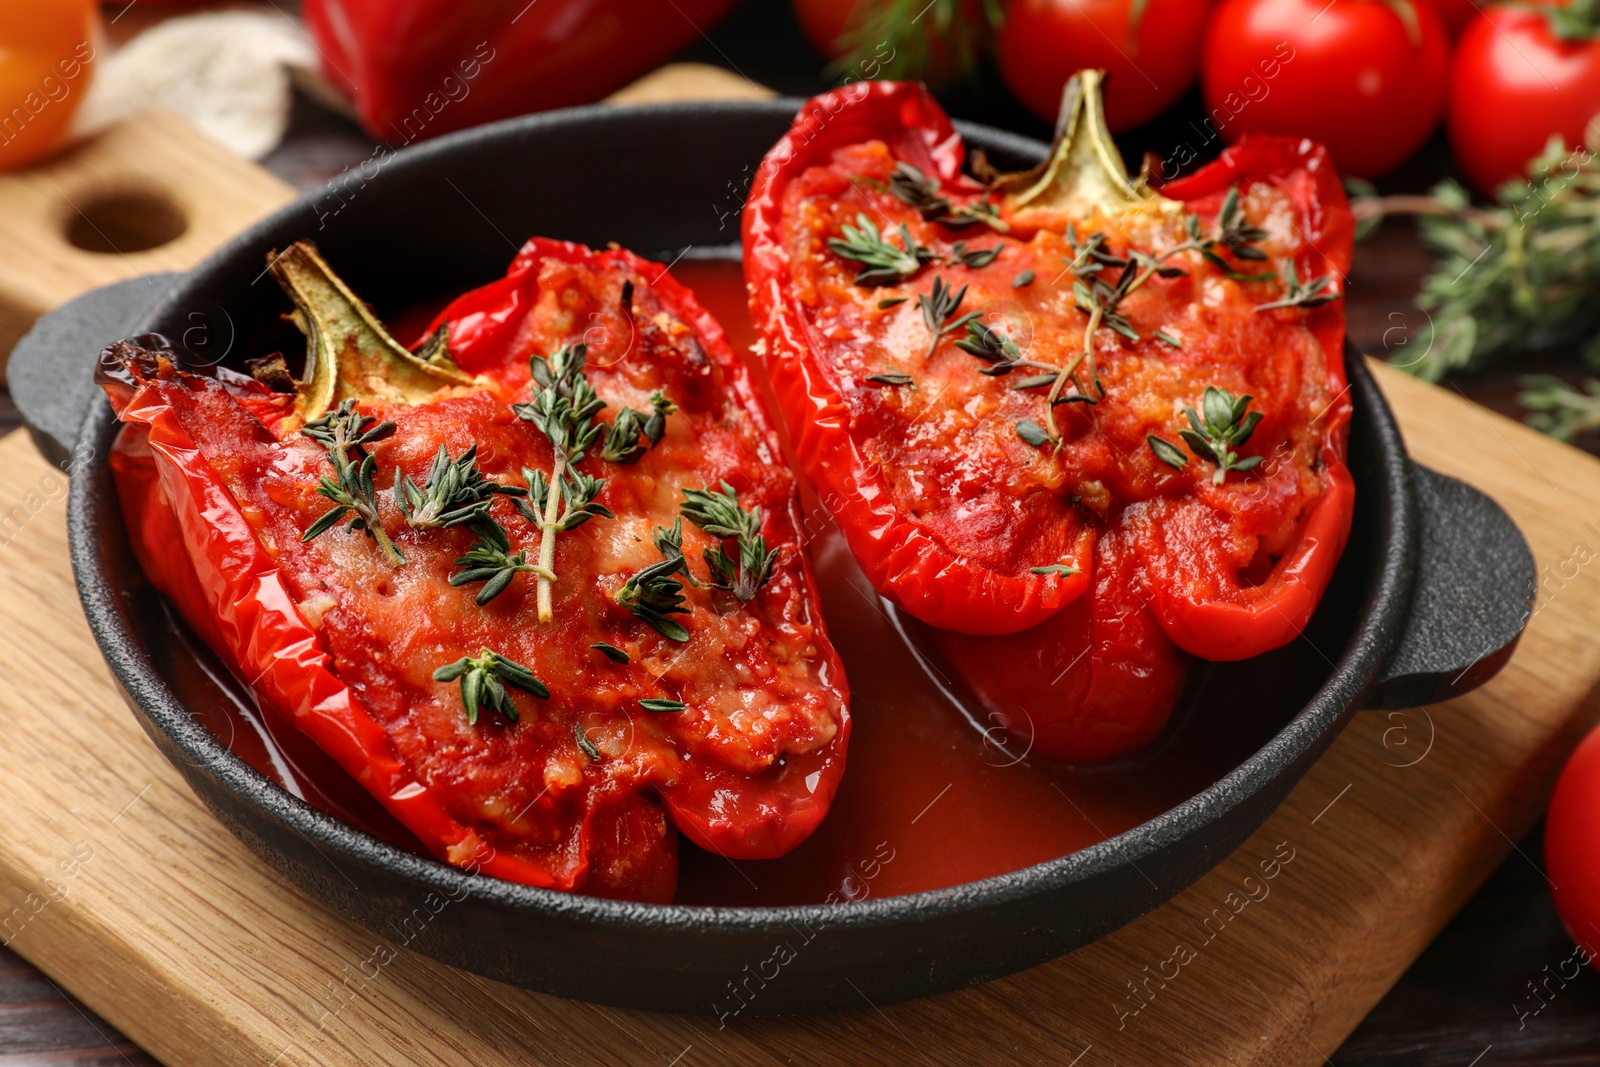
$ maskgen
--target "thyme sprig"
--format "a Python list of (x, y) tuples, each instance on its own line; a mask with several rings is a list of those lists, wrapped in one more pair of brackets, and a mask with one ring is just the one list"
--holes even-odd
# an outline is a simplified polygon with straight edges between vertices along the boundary
[(475, 541), (465, 554), (454, 559), (454, 565), (463, 569), (451, 575), (447, 581), (453, 587), (479, 582), (484, 583), (474, 599), (479, 606), (486, 605), (507, 588), (518, 573), (533, 573), (541, 577), (554, 578), (552, 573), (528, 562), (525, 549), (512, 554), (508, 532), (500, 523), (487, 514), (479, 514), (468, 523), (468, 529), (474, 534)]
[[(1254, 397), (1248, 394), (1237, 396), (1215, 386), (1208, 386), (1203, 395), (1200, 414), (1191, 406), (1182, 409), (1191, 427), (1180, 431), (1180, 436), (1196, 458), (1216, 464), (1212, 484), (1222, 485), (1229, 470), (1244, 472), (1252, 470), (1264, 460), (1260, 455), (1242, 458), (1233, 449), (1248, 442), (1263, 417), (1263, 412), (1247, 410)], [(1176, 446), (1152, 434), (1147, 437), (1147, 443), (1159, 460), (1179, 470), (1186, 466), (1188, 460)]]
[(1226, 195), (1213, 228), (1208, 232), (1202, 232), (1199, 217), (1191, 213), (1186, 218), (1186, 229), (1190, 241), (1204, 258), (1230, 278), (1240, 281), (1266, 281), (1275, 275), (1271, 272), (1248, 274), (1238, 271), (1218, 250), (1226, 250), (1238, 260), (1265, 262), (1268, 258), (1266, 252), (1254, 246), (1271, 235), (1267, 231), (1248, 222), (1240, 206), (1239, 190), (1235, 185)]
[(682, 596), (683, 584), (675, 577), (680, 573), (687, 575), (687, 566), (681, 549), (682, 541), (681, 518), (670, 531), (657, 526), (652, 536), (664, 559), (644, 569), (629, 578), (615, 596), (616, 602), (665, 637), (676, 642), (686, 642), (690, 635), (686, 627), (670, 616), (677, 614), (691, 614)]
[(651, 448), (660, 442), (665, 434), (667, 417), (678, 410), (676, 405), (660, 391), (651, 392), (649, 399), (651, 409), (647, 414), (625, 406), (617, 415), (607, 431), (600, 455), (604, 461), (622, 464), (634, 464)]
[(1517, 396), (1521, 405), (1531, 413), (1527, 419), (1529, 425), (1560, 440), (1569, 442), (1581, 435), (1600, 431), (1600, 378), (1586, 378), (1578, 387), (1550, 374), (1522, 377), (1523, 391)]
[(855, 227), (845, 223), (841, 230), (843, 238), (829, 238), (827, 247), (841, 257), (861, 264), (863, 268), (854, 279), (854, 284), (867, 288), (900, 283), (917, 273), (923, 265), (935, 258), (929, 249), (916, 243), (904, 222), (897, 228), (904, 247), (892, 245), (865, 214), (857, 214)]
[(364, 532), (377, 543), (392, 566), (397, 568), (407, 563), (403, 551), (388, 538), (379, 521), (373, 478), (377, 460), (366, 451), (366, 446), (392, 436), (397, 426), (393, 421), (380, 422), (357, 411), (353, 400), (345, 399), (337, 408), (306, 424), (300, 432), (323, 446), (335, 470), (335, 477), (322, 476), (316, 492), (333, 502), (333, 507), (312, 523), (301, 537), (301, 542), (309, 542), (339, 523), (348, 515), (353, 515), (348, 525), (350, 531)]
[(444, 683), (460, 682), (460, 695), (468, 723), (476, 725), (482, 707), (498, 711), (511, 722), (519, 721), (519, 712), (506, 687), (514, 687), (541, 699), (548, 699), (550, 693), (544, 683), (534, 676), (530, 669), (487, 648), (482, 648), (477, 657), (465, 657), (434, 670), (432, 677), (436, 681)]
[(954, 290), (940, 277), (936, 277), (930, 293), (918, 294), (918, 307), (923, 320), (931, 335), (925, 359), (932, 358), (941, 339), (948, 334), (957, 330), (979, 316), (980, 312), (970, 312), (952, 320), (963, 301), (969, 288), (965, 284), (958, 290)]
[(448, 527), (466, 522), (486, 512), (495, 495), (522, 496), (527, 491), (521, 487), (502, 485), (485, 477), (476, 467), (476, 445), (472, 446), (456, 460), (450, 460), (446, 447), (441, 444), (424, 483), (420, 487), (398, 468), (395, 475), (395, 502), (409, 525), (415, 528)]
[[(1091, 233), (1080, 242), (1070, 227), (1066, 238), (1074, 253), (1068, 268), (1076, 277), (1073, 288), (1077, 308), (1087, 315), (1081, 350), (1060, 372), (1045, 399), (1046, 431), (1051, 440), (1060, 440), (1054, 411), (1068, 382), (1074, 383), (1079, 396), (1090, 397), (1090, 383), (1101, 396), (1105, 395), (1095, 366), (1094, 335), (1103, 324), (1133, 342), (1141, 336), (1120, 310), (1123, 301), (1154, 277), (1172, 278), (1184, 275), (1188, 271), (1167, 261), (1184, 252), (1194, 252), (1235, 280), (1256, 281), (1273, 277), (1271, 273), (1248, 275), (1237, 272), (1222, 254), (1223, 250), (1241, 260), (1264, 261), (1268, 256), (1254, 245), (1268, 236), (1266, 231), (1249, 223), (1242, 212), (1237, 186), (1226, 195), (1212, 226), (1208, 230), (1193, 213), (1185, 219), (1186, 239), (1156, 254), (1132, 249), (1125, 256), (1113, 252), (1105, 233)], [(1114, 270), (1118, 272), (1114, 281), (1107, 276)]]
[(1059, 367), (1027, 358), (1016, 343), (1007, 334), (977, 318), (971, 318), (966, 323), (966, 336), (954, 342), (956, 347), (989, 364), (978, 371), (985, 376), (1003, 376), (1020, 367), (1036, 368), (1058, 373)]
[(918, 168), (903, 161), (898, 163), (886, 186), (888, 192), (903, 203), (917, 210), (923, 220), (936, 222), (955, 230), (981, 224), (1004, 233), (1010, 228), (999, 216), (997, 207), (986, 199), (971, 205), (957, 205), (941, 194), (938, 184)]
[(1294, 307), (1313, 308), (1341, 298), (1340, 292), (1332, 288), (1332, 275), (1325, 275), (1302, 282), (1298, 277), (1292, 260), (1284, 266), (1283, 278), (1286, 286), (1285, 294), (1282, 298), (1255, 306), (1254, 311), (1259, 312), (1273, 309)]
[(1510, 180), (1498, 189), (1496, 204), (1475, 207), (1467, 190), (1453, 180), (1438, 184), (1427, 197), (1357, 196), (1352, 202), (1357, 218), (1370, 228), (1387, 215), (1417, 215), (1419, 236), (1434, 256), (1434, 271), (1424, 279), (1416, 304), (1429, 315), (1428, 335), (1395, 354), (1398, 367), (1435, 382), (1450, 372), (1477, 370), (1503, 354), (1573, 347), (1582, 364), (1600, 370), (1600, 150), (1600, 142), (1570, 149), (1555, 137), (1529, 166), (1531, 178)]
[(594, 517), (614, 517), (594, 501), (605, 480), (586, 476), (573, 469), (606, 427), (593, 419), (606, 406), (587, 380), (584, 370), (587, 346), (581, 343), (562, 347), (548, 357), (535, 356), (530, 359), (530, 371), (540, 390), (531, 402), (513, 405), (516, 416), (537, 426), (549, 439), (554, 455), (550, 476), (524, 469), (529, 499), (516, 501), (526, 518), (541, 529), (536, 595), (539, 622), (549, 623), (553, 618), (552, 587), (556, 535)]
[[(761, 508), (758, 504), (747, 510), (740, 506), (736, 490), (724, 480), (719, 491), (708, 488), (683, 490), (682, 515), (709, 535), (720, 540), (716, 547), (704, 549), (703, 556), (711, 572), (710, 586), (732, 591), (740, 601), (749, 601), (770, 578), (781, 550), (768, 550), (761, 532)], [(725, 541), (736, 542), (737, 558), (730, 557), (725, 550)]]

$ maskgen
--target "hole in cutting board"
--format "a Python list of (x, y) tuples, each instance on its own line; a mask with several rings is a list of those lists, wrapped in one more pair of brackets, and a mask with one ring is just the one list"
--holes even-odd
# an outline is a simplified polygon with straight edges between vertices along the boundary
[(146, 191), (118, 191), (95, 196), (79, 204), (79, 210), (67, 217), (66, 236), (71, 245), (94, 253), (121, 254), (143, 251), (164, 245), (180, 237), (187, 230), (187, 220), (181, 210), (164, 194)]

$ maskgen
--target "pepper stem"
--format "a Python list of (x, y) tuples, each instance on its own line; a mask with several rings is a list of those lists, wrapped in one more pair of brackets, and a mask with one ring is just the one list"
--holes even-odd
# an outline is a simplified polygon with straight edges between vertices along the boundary
[(1091, 69), (1078, 72), (1066, 81), (1051, 152), (1040, 165), (1028, 171), (1000, 176), (993, 185), (1005, 208), (1004, 217), (1026, 222), (1026, 214), (1039, 210), (1081, 219), (1094, 215), (1178, 204), (1149, 190), (1143, 174), (1131, 180), (1106, 124), (1102, 95), (1105, 72)]
[(432, 338), (427, 358), (418, 357), (399, 344), (370, 310), (332, 270), (311, 242), (303, 241), (269, 255), (267, 270), (295, 303), (294, 323), (307, 337), (306, 367), (296, 385), (296, 409), (305, 422), (313, 421), (345, 399), (382, 403), (416, 403), (451, 385), (473, 385), (476, 380), (454, 364), (438, 337)]

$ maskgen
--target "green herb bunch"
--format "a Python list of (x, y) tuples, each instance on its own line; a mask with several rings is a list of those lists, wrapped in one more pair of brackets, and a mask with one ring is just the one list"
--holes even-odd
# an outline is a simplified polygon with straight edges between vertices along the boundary
[[(1600, 371), (1600, 162), (1588, 147), (1570, 151), (1555, 137), (1530, 167), (1531, 180), (1515, 180), (1502, 185), (1495, 206), (1475, 207), (1467, 190), (1454, 180), (1441, 183), (1426, 197), (1356, 197), (1355, 208), (1362, 232), (1369, 232), (1385, 215), (1416, 214), (1421, 240), (1435, 255), (1435, 270), (1424, 279), (1416, 304), (1430, 316), (1430, 331), (1420, 344), (1407, 345), (1407, 353), (1423, 348), (1423, 356), (1396, 360), (1397, 367), (1434, 382), (1451, 373), (1476, 370), (1506, 353), (1576, 346), (1585, 365)], [(1530, 390), (1536, 398), (1551, 396), (1536, 383)], [(1552, 430), (1564, 425), (1560, 417), (1541, 424)], [(1370, 187), (1354, 183), (1359, 193), (1370, 193)]]

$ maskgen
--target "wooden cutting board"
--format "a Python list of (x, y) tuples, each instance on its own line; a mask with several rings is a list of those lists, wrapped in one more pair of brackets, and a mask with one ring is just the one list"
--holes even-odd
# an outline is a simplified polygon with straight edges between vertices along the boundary
[[(1452, 703), (1408, 713), (1362, 712), (1260, 832), (1187, 892), (1126, 928), (1066, 958), (982, 987), (914, 1003), (804, 1018), (717, 1020), (623, 1011), (522, 992), (436, 963), (331, 915), (256, 859), (201, 807), (124, 709), (78, 610), (65, 548), (63, 479), (18, 432), (0, 440), (0, 805), (0, 939), (168, 1064), (613, 1064), (792, 1063), (1321, 1064), (1538, 817), (1556, 767), (1593, 715), (1600, 664), (1600, 566), (1600, 462), (1474, 407), (1458, 396), (1379, 369), (1417, 459), (1473, 483), (1503, 503), (1523, 528), (1543, 569), (1540, 603), (1515, 659), (1488, 688)], [(15, 252), (0, 232), (0, 263)]]
[[(1600, 549), (1600, 462), (1475, 407), (1453, 394), (1381, 370), (1380, 377), (1419, 460), (1473, 482), (1509, 508), (1547, 572), (1539, 608), (1511, 665), (1482, 692), (1410, 714), (1363, 712), (1257, 835), (1187, 892), (1111, 937), (1051, 964), (967, 991), (913, 1003), (816, 1017), (718, 1022), (592, 1006), (524, 992), (445, 967), (401, 947), (383, 968), (370, 962), (387, 941), (329, 914), (253, 856), (201, 807), (124, 709), (78, 611), (66, 554), (61, 476), (16, 432), (0, 442), (0, 590), (0, 808), (8, 817), (0, 848), (0, 937), (152, 1053), (171, 1064), (862, 1063), (1321, 1064), (1538, 817), (1554, 770), (1589, 716), (1600, 667), (1600, 566), (1585, 565)], [(1259, 861), (1277, 858), (1276, 878), (1260, 879)], [(1179, 966), (1173, 950), (1181, 943), (1195, 952)], [(1212, 941), (1197, 931), (1211, 915)]]

